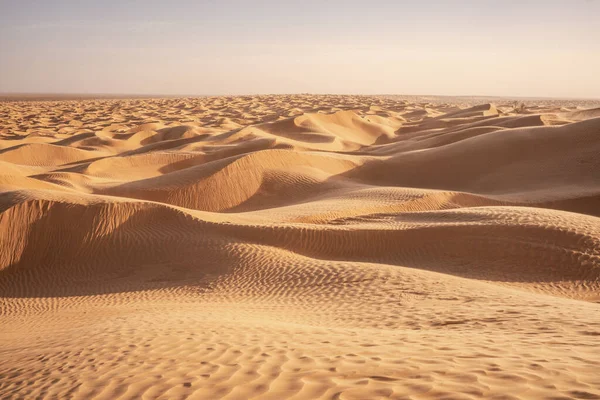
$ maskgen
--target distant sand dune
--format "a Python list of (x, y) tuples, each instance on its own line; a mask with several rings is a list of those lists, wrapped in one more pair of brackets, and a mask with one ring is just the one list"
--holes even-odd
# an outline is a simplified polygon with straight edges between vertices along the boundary
[(153, 99), (0, 102), (0, 398), (152, 399), (156, 398), (225, 399), (517, 398), (600, 399), (600, 108), (583, 109), (577, 102), (531, 101), (517, 108), (512, 100), (481, 104), (432, 98), (297, 95)]

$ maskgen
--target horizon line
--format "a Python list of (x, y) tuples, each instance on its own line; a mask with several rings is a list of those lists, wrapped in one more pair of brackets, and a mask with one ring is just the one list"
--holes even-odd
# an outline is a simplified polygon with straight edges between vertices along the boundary
[(124, 99), (133, 98), (140, 99), (163, 98), (192, 98), (215, 97), (270, 96), (311, 95), (354, 96), (392, 96), (425, 97), (460, 98), (487, 98), (510, 99), (537, 100), (571, 100), (594, 101), (600, 101), (600, 97), (580, 97), (538, 96), (508, 95), (476, 94), (463, 94), (459, 95), (449, 94), (376, 93), (369, 94), (361, 93), (327, 93), (305, 92), (275, 93), (262, 92), (256, 93), (216, 94), (171, 94), (149, 93), (124, 93), (102, 92), (0, 92), (0, 101), (13, 98), (17, 99), (22, 96), (24, 101), (27, 97), (48, 98), (70, 97), (92, 99)]

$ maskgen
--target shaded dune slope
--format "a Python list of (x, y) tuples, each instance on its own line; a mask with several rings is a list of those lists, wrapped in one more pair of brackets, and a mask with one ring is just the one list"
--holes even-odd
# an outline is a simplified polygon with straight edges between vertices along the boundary
[[(208, 277), (225, 274), (236, 264), (252, 269), (258, 261), (252, 253), (252, 247), (271, 248), (275, 260), (279, 249), (293, 252), (315, 260), (369, 262), (412, 267), (489, 281), (532, 283), (548, 283), (578, 288), (578, 297), (592, 296), (597, 291), (600, 274), (600, 227), (594, 217), (535, 208), (487, 207), (441, 211), (363, 215), (359, 217), (339, 219), (327, 225), (282, 223), (278, 225), (257, 222), (233, 216), (216, 218), (214, 213), (196, 213), (155, 203), (137, 202), (94, 196), (85, 197), (61, 194), (52, 200), (35, 198), (44, 192), (36, 191), (5, 196), (5, 209), (0, 216), (2, 247), (13, 249), (3, 253), (0, 262), (0, 283), (3, 293), (15, 296), (34, 295), (48, 296), (98, 293), (122, 290), (138, 290), (190, 284), (204, 286)], [(73, 219), (82, 229), (72, 229)]]
[(600, 130), (600, 118), (556, 127), (544, 127), (503, 129), (479, 134), (440, 145), (412, 150), (408, 144), (399, 154), (394, 154), (397, 149), (384, 149), (397, 144), (386, 145), (376, 149), (377, 153), (393, 154), (387, 158), (366, 163), (363, 167), (353, 171), (348, 175), (362, 181), (382, 185), (431, 188), (463, 191), (491, 196), (498, 199), (542, 206), (558, 206), (570, 211), (587, 212), (597, 215), (600, 186), (597, 173), (600, 169), (600, 144), (598, 137)]

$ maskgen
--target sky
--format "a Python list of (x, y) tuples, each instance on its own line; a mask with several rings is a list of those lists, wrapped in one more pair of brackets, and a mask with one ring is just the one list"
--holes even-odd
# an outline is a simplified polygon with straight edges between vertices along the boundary
[(107, 0), (0, 0), (0, 93), (86, 93), (196, 95), (296, 93), (475, 95), (575, 98), (600, 98), (600, 0), (448, 0), (372, 1), (338, 0), (207, 0), (203, 1)]

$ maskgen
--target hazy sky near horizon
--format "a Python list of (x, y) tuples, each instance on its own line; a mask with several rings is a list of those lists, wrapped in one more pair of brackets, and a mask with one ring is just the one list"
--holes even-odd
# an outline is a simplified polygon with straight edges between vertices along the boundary
[(600, 98), (600, 0), (571, 0), (369, 1), (307, 0), (301, 1), (251, 0), (167, 1), (142, 0), (98, 1), (74, 0), (0, 0), (0, 92), (170, 94), (232, 94), (309, 92), (316, 93), (492, 95)]

